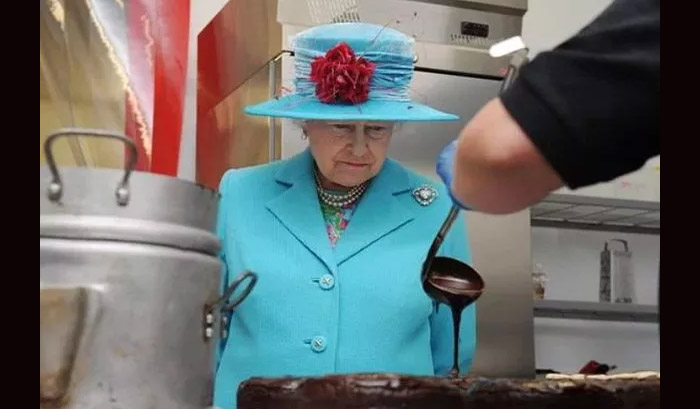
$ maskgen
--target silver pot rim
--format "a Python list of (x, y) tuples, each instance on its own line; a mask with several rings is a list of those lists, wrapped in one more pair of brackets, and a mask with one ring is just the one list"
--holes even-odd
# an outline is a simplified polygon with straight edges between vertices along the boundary
[(58, 200), (51, 200), (50, 193), (52, 180), (52, 174), (48, 166), (40, 166), (40, 238), (60, 238), (86, 240), (108, 240), (160, 245), (215, 255), (221, 246), (214, 233), (218, 201), (218, 193), (201, 185), (172, 177), (137, 171), (131, 173), (128, 185), (128, 203), (122, 205), (115, 196), (115, 190), (125, 171), (118, 169), (100, 168), (56, 167), (61, 174), (62, 194)]
[[(96, 129), (66, 128), (57, 131), (48, 136), (44, 144), (46, 166), (40, 166), (40, 237), (91, 240), (108, 240), (161, 245), (214, 254), (219, 250), (219, 242), (213, 233), (215, 228), (218, 202), (218, 193), (201, 185), (164, 175), (134, 171), (138, 153), (136, 145), (125, 135), (112, 131)], [(52, 148), (55, 141), (69, 136), (80, 136), (113, 140), (123, 143), (129, 153), (124, 169), (69, 167), (57, 167)]]

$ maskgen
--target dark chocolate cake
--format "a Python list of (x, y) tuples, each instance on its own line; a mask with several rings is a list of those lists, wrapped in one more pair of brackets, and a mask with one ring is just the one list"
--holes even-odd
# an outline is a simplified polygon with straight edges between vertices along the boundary
[(352, 375), (333, 375), (315, 378), (253, 378), (241, 384), (238, 391), (238, 409), (438, 409), (512, 409), (554, 409), (660, 409), (660, 376), (651, 374), (636, 374), (609, 376), (560, 376), (555, 379), (533, 380), (493, 379), (473, 377), (453, 379), (437, 377), (421, 377), (386, 374), (356, 374)]

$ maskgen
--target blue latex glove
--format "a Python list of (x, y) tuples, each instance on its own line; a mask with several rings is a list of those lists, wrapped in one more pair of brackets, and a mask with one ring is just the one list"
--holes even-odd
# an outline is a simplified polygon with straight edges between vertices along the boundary
[(446, 185), (450, 196), (454, 204), (463, 209), (469, 210), (470, 208), (456, 199), (452, 192), (451, 188), (453, 177), (455, 159), (458, 140), (454, 140), (444, 148), (439, 154), (436, 166), (436, 171), (437, 173)]

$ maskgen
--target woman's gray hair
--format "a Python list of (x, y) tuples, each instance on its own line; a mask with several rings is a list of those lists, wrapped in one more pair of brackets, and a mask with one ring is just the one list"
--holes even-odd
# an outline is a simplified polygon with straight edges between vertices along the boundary
[[(306, 120), (292, 119), (291, 119), (286, 120), (293, 125), (295, 127), (299, 129), (305, 134), (304, 126), (307, 121)], [(404, 122), (400, 122), (396, 121), (398, 122), (394, 122), (394, 126), (392, 130), (392, 134), (397, 133), (401, 128)], [(304, 138), (305, 140), (305, 135)]]
[(286, 121), (294, 128), (296, 128), (300, 130), (302, 134), (301, 138), (305, 141), (308, 137), (304, 128), (304, 126), (306, 122), (305, 120), (293, 119), (287, 119)]

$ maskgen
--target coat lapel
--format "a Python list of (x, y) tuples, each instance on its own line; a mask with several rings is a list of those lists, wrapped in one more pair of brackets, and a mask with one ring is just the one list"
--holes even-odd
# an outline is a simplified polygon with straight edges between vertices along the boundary
[(388, 159), (358, 204), (347, 228), (339, 240), (334, 253), (330, 244), (315, 187), (312, 169), (312, 157), (308, 149), (284, 164), (276, 175), (277, 182), (287, 187), (283, 192), (268, 202), (266, 206), (287, 230), (332, 271), (336, 271), (338, 266), (368, 246), (412, 220), (415, 216), (414, 212), (400, 202), (396, 195), (412, 190), (408, 173), (392, 160)]
[(381, 171), (375, 178), (365, 194), (361, 199), (345, 231), (338, 240), (335, 251), (335, 259), (339, 265), (373, 243), (412, 220), (415, 216), (413, 211), (403, 204), (396, 196), (412, 189), (407, 172), (392, 160), (387, 159)]
[(286, 228), (299, 241), (332, 271), (336, 271), (336, 264), (326, 230), (314, 182), (312, 170), (312, 158), (308, 149), (284, 164), (276, 175), (277, 182), (288, 187), (282, 193), (268, 202), (266, 206)]

